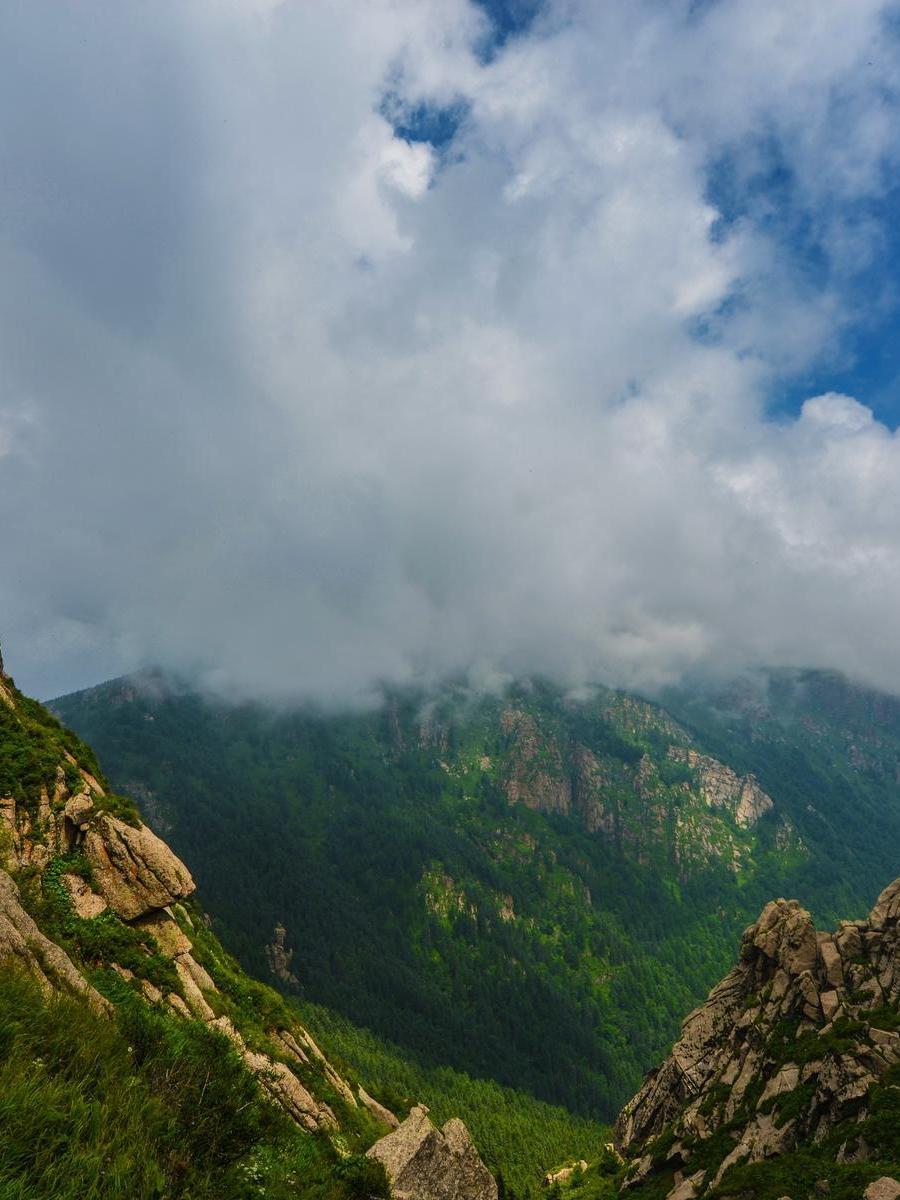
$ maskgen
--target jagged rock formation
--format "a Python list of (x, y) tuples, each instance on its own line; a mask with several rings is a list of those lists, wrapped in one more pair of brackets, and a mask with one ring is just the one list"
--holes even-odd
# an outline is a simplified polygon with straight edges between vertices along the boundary
[(293, 957), (293, 950), (287, 948), (285, 941), (287, 930), (280, 922), (274, 929), (272, 942), (265, 946), (265, 952), (270, 971), (285, 987), (295, 989), (299, 987), (299, 980), (290, 968)]
[(509, 762), (504, 787), (509, 803), (522, 803), (545, 812), (569, 813), (571, 806), (571, 784), (564, 771), (562, 755), (556, 741), (543, 735), (532, 715), (511, 707), (502, 712), (500, 723), (502, 731), (509, 739)]
[(883, 891), (866, 921), (843, 922), (834, 934), (817, 933), (808, 912), (792, 899), (772, 901), (743, 936), (739, 963), (687, 1019), (668, 1059), (648, 1076), (639, 1092), (623, 1109), (616, 1126), (617, 1145), (633, 1162), (630, 1185), (666, 1171), (673, 1173), (670, 1200), (692, 1200), (717, 1184), (732, 1165), (756, 1162), (835, 1137), (838, 1162), (864, 1162), (871, 1154), (864, 1135), (873, 1089), (900, 1061), (900, 878)]
[(496, 1182), (481, 1160), (464, 1124), (454, 1117), (439, 1130), (431, 1121), (426, 1107), (419, 1105), (413, 1108), (406, 1120), (368, 1150), (368, 1155), (380, 1161), (385, 1168), (395, 1200), (497, 1200), (498, 1190)]
[(378, 1121), (392, 1129), (398, 1128), (400, 1122), (394, 1113), (381, 1104), (375, 1099), (360, 1085), (357, 1089), (359, 1101)]
[(578, 1163), (560, 1168), (560, 1169), (546, 1173), (542, 1181), (542, 1186), (548, 1188), (556, 1184), (561, 1184), (570, 1180), (577, 1170), (586, 1171), (589, 1165), (586, 1160), (580, 1160)]
[(725, 808), (732, 812), (737, 824), (744, 829), (754, 826), (764, 813), (774, 808), (774, 802), (762, 789), (753, 775), (739, 776), (729, 767), (716, 759), (690, 748), (673, 746), (669, 748), (669, 757), (675, 761), (683, 762), (697, 772), (701, 794), (711, 808)]

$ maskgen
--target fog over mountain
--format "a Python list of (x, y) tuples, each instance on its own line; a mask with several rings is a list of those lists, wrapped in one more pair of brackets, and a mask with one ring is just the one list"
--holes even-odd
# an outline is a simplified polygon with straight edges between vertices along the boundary
[(233, 694), (356, 702), (379, 684), (472, 669), (480, 679), (527, 672), (652, 688), (690, 669), (771, 663), (834, 667), (900, 692), (900, 407), (889, 370), (875, 381), (867, 365), (896, 322), (895, 182), (900, 161), (900, 4), (880, 0), (550, 0), (511, 33), (491, 7), (458, 0), (85, 0), (77, 5), (0, 0), (0, 632), (19, 683), (47, 697), (151, 662), (193, 674)]

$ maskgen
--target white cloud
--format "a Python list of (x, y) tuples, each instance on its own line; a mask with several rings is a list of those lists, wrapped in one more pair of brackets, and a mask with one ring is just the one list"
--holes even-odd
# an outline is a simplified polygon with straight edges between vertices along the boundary
[[(0, 46), (0, 112), (18, 113), (0, 132), (6, 183), (0, 253), (0, 350), (5, 402), (32, 413), (3, 457), (0, 610), (9, 663), (46, 695), (149, 660), (196, 671), (236, 691), (342, 700), (367, 695), (377, 682), (472, 668), (488, 679), (526, 671), (653, 685), (695, 665), (771, 661), (831, 664), (900, 690), (900, 466), (897, 437), (851, 396), (809, 398), (796, 419), (765, 419), (766, 392), (786, 371), (809, 370), (866, 314), (856, 282), (862, 269), (877, 272), (883, 230), (867, 207), (897, 164), (896, 65), (882, 24), (895, 5), (874, 0), (723, 0), (700, 9), (648, 0), (553, 4), (534, 30), (485, 64), (477, 54), (486, 18), (463, 0), (337, 0), (331, 4), (160, 2), (137, 18), (109, 0), (65, 10), (40, 0), (16, 12), (16, 57)], [(424, 105), (455, 105), (466, 114), (448, 155), (396, 138), (383, 112)], [(778, 225), (792, 213), (815, 240), (825, 266), (816, 284)], [(790, 185), (780, 214), (759, 179), (776, 164)], [(727, 170), (737, 209), (721, 218), (710, 173)]]

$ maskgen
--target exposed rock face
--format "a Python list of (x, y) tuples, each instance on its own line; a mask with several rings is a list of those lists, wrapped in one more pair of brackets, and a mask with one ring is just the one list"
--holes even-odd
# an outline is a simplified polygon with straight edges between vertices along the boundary
[(599, 760), (591, 750), (581, 745), (576, 745), (573, 751), (574, 775), (574, 807), (588, 832), (602, 834), (610, 838), (619, 839), (620, 834), (616, 811), (606, 800), (609, 781)]
[(864, 1194), (864, 1200), (898, 1200), (900, 1196), (900, 1182), (893, 1178), (885, 1176), (869, 1185)]
[(684, 762), (698, 773), (701, 793), (709, 806), (713, 808), (726, 808), (733, 813), (736, 823), (743, 828), (749, 828), (756, 824), (762, 815), (774, 807), (773, 801), (762, 789), (753, 775), (739, 776), (728, 766), (709, 756), (701, 754), (695, 750), (678, 746), (671, 746), (667, 754), (675, 761)]
[[(650, 1172), (646, 1144), (666, 1129), (674, 1136), (666, 1164), (690, 1178), (692, 1150), (727, 1127), (733, 1146), (707, 1178), (692, 1182), (697, 1196), (716, 1183), (732, 1163), (757, 1160), (822, 1140), (837, 1123), (852, 1116), (859, 1122), (865, 1118), (869, 1088), (900, 1060), (900, 1037), (891, 1018), (878, 1015), (900, 1001), (900, 883), (898, 879), (883, 891), (866, 922), (844, 922), (834, 935), (817, 933), (808, 912), (795, 901), (778, 900), (770, 903), (743, 936), (739, 963), (686, 1020), (669, 1058), (647, 1077), (641, 1089), (620, 1114), (616, 1127), (616, 1143), (635, 1163), (632, 1182)], [(863, 1151), (850, 1136), (841, 1148), (839, 1161), (851, 1161)]]
[(555, 739), (542, 733), (532, 715), (513, 708), (507, 708), (501, 716), (501, 728), (510, 740), (509, 766), (504, 786), (509, 803), (522, 803), (539, 811), (567, 813), (571, 810), (571, 785), (563, 766), (562, 755)]
[(0, 961), (14, 960), (27, 969), (47, 989), (55, 988), (83, 995), (97, 1012), (109, 1011), (109, 1004), (87, 981), (60, 947), (45, 937), (35, 922), (22, 906), (18, 889), (6, 871), (0, 870)]
[(93, 871), (98, 891), (117, 914), (127, 920), (164, 907), (193, 893), (195, 885), (188, 870), (167, 846), (145, 825), (134, 828), (105, 813), (101, 813), (91, 823), (84, 838), (84, 851)]
[(401, 1125), (372, 1146), (367, 1154), (383, 1163), (390, 1182), (392, 1195), (397, 1200), (497, 1200), (498, 1191), (496, 1182), (479, 1157), (464, 1124), (457, 1119), (451, 1119), (440, 1130), (432, 1123), (424, 1106), (416, 1106)]

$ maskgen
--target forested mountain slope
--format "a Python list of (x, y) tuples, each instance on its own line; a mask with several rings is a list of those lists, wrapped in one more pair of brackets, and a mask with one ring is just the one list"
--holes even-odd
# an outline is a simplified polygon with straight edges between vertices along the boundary
[[(493, 1170), (502, 1170), (519, 1196), (528, 1193), (560, 1154), (589, 1152), (609, 1136), (606, 1130), (527, 1097), (448, 1072), (444, 1089), (366, 1039), (380, 1064), (379, 1077), (363, 1088), (347, 1052), (364, 1037), (345, 1024), (330, 1030), (325, 1012), (316, 1015), (341, 1057), (338, 1067), (325, 1055), (293, 1009), (278, 993), (246, 976), (218, 942), (195, 898), (191, 871), (143, 821), (133, 802), (111, 790), (91, 750), (46, 710), (20, 693), (0, 665), (0, 1195), (38, 1200), (248, 1200), (259, 1196), (323, 1200), (386, 1196), (395, 1186), (391, 1139), (398, 1120), (376, 1096), (402, 1105), (400, 1116), (417, 1100), (420, 1080), (435, 1105), (443, 1133), (419, 1110), (400, 1126), (399, 1139), (415, 1150), (403, 1182), (437, 1188), (449, 1200), (497, 1200), (497, 1188), (458, 1117), (472, 1113)], [(399, 1073), (389, 1086), (384, 1063)]]
[(394, 693), (376, 713), (337, 715), (222, 703), (154, 674), (108, 684), (55, 702), (56, 711), (97, 746), (117, 786), (133, 791), (193, 868), (219, 933), (249, 969), (269, 972), (281, 986), (336, 1009), (425, 1058), (511, 1083), (570, 1106), (610, 1116), (676, 1034), (678, 1022), (726, 967), (739, 932), (772, 894), (803, 894), (823, 921), (866, 911), (881, 879), (896, 875), (900, 827), (900, 722), (895, 704), (830, 677), (781, 673), (714, 696), (682, 691), (667, 697), (668, 709), (601, 688), (575, 698), (536, 681), (487, 697), (450, 684), (438, 694)]

